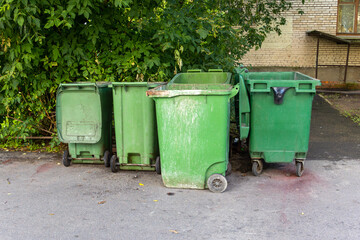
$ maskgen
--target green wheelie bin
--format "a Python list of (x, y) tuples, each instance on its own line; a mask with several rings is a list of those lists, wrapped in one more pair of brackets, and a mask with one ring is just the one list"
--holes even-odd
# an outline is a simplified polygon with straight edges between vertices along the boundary
[(125, 170), (155, 170), (160, 174), (160, 167), (159, 150), (157, 136), (157, 132), (155, 110), (155, 105), (154, 101), (146, 96), (146, 91), (165, 83), (135, 82), (113, 82), (111, 86), (113, 93), (113, 97), (116, 149), (116, 153), (111, 157), (110, 164), (112, 172), (116, 172), (120, 169)]
[(165, 187), (201, 189), (208, 188), (214, 192), (223, 192), (227, 187), (227, 181), (225, 177), (225, 173), (227, 169), (229, 145), (229, 117), (230, 113), (229, 104), (229, 100), (238, 93), (239, 87), (228, 84), (169, 84), (165, 86), (159, 86), (151, 90), (147, 91), (147, 95), (155, 100), (161, 161), (161, 174)]
[[(180, 73), (173, 77), (173, 79), (168, 84), (174, 86), (178, 84), (233, 84), (232, 74), (229, 72), (225, 72), (221, 69), (208, 69), (208, 72), (204, 72), (200, 69), (190, 69), (185, 73)], [(232, 97), (230, 103), (230, 117), (235, 119), (235, 113), (233, 110), (234, 102)], [(231, 165), (229, 161), (228, 163), (226, 175), (229, 175), (231, 172)], [(228, 154), (231, 155), (231, 153)]]
[(57, 92), (56, 109), (56, 120), (59, 140), (64, 143), (68, 143), (68, 149), (63, 152), (63, 162), (64, 166), (68, 166), (72, 163), (108, 163), (111, 156), (112, 122), (112, 92), (108, 87), (108, 83), (103, 82), (99, 83), (93, 83), (86, 82), (82, 83), (72, 83), (60, 84)]
[(298, 72), (242, 72), (250, 97), (250, 130), (249, 149), (252, 162), (252, 171), (255, 176), (260, 175), (263, 169), (263, 160), (267, 163), (289, 163), (295, 160), (296, 170), (296, 175), (300, 177), (303, 173), (304, 169), (304, 163), (308, 149), (312, 104), (313, 98), (316, 92), (316, 87), (322, 83), (318, 80)]

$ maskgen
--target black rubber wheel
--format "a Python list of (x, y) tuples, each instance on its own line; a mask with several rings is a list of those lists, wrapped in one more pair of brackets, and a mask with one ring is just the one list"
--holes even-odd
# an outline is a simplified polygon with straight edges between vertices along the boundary
[(70, 158), (69, 153), (66, 149), (63, 154), (63, 158), (62, 161), (64, 166), (66, 167), (70, 166), (71, 161)]
[(118, 160), (118, 159), (116, 155), (113, 155), (110, 160), (110, 167), (112, 172), (114, 173), (118, 172), (119, 168), (118, 164), (117, 166)]
[(296, 175), (299, 177), (301, 177), (304, 171), (304, 162), (297, 161), (296, 164)]
[(157, 174), (161, 174), (161, 163), (159, 155), (156, 159), (155, 164), (155, 170)]
[(210, 176), (207, 181), (207, 185), (210, 191), (216, 193), (221, 193), (225, 191), (227, 187), (228, 184), (226, 179), (223, 175), (219, 174), (214, 174)]
[(262, 173), (263, 169), (263, 163), (260, 159), (259, 161), (253, 161), (252, 166), (252, 172), (254, 176), (258, 176)]
[(228, 162), (227, 167), (227, 169), (225, 175), (227, 176), (231, 174), (232, 170), (232, 166), (230, 162)]
[(109, 151), (105, 151), (104, 154), (103, 159), (105, 167), (110, 167), (110, 160), (111, 156)]

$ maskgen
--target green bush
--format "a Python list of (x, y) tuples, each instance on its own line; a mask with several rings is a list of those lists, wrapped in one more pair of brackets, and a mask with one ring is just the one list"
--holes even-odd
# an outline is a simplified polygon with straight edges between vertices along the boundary
[(279, 26), (286, 23), (281, 14), (291, 8), (291, 3), (284, 0), (253, 0), (243, 1), (185, 0), (181, 1), (169, 0), (71, 0), (67, 1), (53, 0), (0, 0), (0, 140), (16, 136), (21, 137), (43, 135), (56, 135), (55, 108), (56, 90), (60, 82), (93, 81), (168, 81), (178, 72), (191, 68), (221, 68), (230, 71), (247, 51), (255, 47), (259, 48), (268, 33), (274, 31), (280, 33)]

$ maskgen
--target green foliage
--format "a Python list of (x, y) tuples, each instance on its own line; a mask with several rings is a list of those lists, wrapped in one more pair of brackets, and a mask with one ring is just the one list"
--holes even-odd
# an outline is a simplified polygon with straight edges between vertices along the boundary
[(222, 68), (230, 71), (239, 59), (251, 49), (260, 47), (267, 34), (272, 31), (280, 33), (279, 26), (285, 24), (285, 20), (280, 14), (291, 8), (291, 4), (284, 0), (235, 0), (231, 1), (197, 0), (142, 0), (71, 0), (67, 1), (53, 0), (0, 0), (0, 139), (11, 136), (56, 135), (55, 110), (56, 89), (60, 82), (89, 81), (169, 81), (175, 73), (192, 68)]

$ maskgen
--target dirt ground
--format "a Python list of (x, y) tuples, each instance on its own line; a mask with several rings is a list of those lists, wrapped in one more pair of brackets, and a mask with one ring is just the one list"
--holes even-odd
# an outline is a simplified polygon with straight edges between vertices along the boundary
[(358, 95), (337, 94), (327, 93), (322, 93), (320, 96), (322, 97), (334, 107), (344, 116), (349, 118), (354, 122), (360, 125), (360, 94)]

